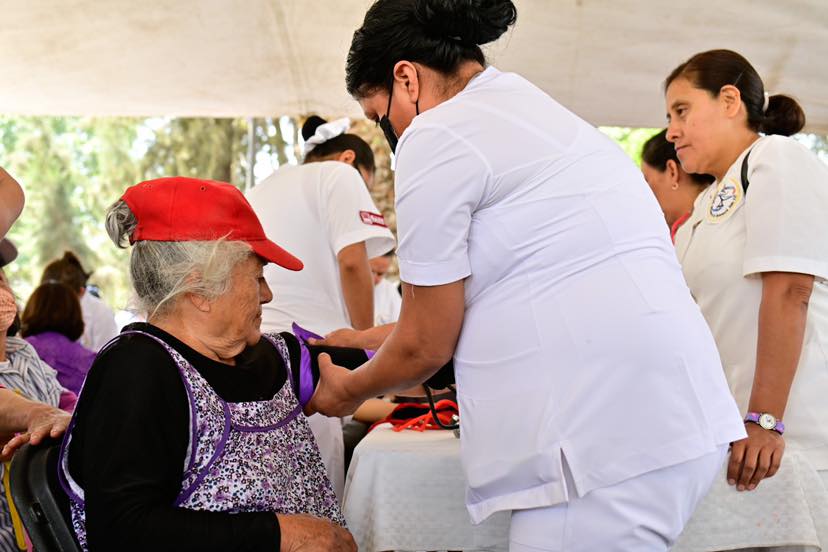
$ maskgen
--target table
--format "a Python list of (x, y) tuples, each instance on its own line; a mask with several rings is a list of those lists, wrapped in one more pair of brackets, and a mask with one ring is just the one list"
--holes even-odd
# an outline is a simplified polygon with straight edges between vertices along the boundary
[(828, 493), (821, 477), (806, 458), (797, 451), (789, 449), (785, 451), (779, 471), (772, 478), (763, 480), (753, 492), (738, 492), (726, 482), (726, 463), (713, 484), (709, 493), (700, 503), (671, 552), (707, 552), (771, 546), (792, 546), (811, 551), (828, 550)]
[(393, 432), (388, 424), (376, 428), (361, 441), (355, 450), (347, 476), (343, 501), (344, 514), (361, 552), (406, 551), (506, 551), (508, 547), (509, 512), (500, 512), (477, 526), (472, 525), (464, 504), (465, 481), (460, 462), (460, 442), (451, 431), (411, 431)]

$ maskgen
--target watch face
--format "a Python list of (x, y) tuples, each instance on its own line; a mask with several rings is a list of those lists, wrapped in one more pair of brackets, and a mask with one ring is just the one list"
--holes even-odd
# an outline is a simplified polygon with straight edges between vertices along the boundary
[(763, 428), (769, 430), (773, 430), (776, 425), (776, 418), (772, 415), (767, 413), (763, 413), (759, 418), (759, 425)]

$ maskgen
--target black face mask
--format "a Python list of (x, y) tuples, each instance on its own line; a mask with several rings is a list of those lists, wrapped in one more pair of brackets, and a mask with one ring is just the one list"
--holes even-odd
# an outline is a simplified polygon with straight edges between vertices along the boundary
[(391, 150), (392, 154), (394, 154), (398, 143), (398, 138), (387, 116), (387, 115), (380, 118), (379, 125), (383, 132)]
[[(393, 80), (389, 89), (389, 97), (386, 114), (381, 117), (378, 123), (383, 132), (391, 150), (392, 154), (394, 154), (398, 143), (398, 138), (389, 119), (391, 103), (393, 92)], [(418, 99), (415, 103), (416, 114), (419, 115)]]

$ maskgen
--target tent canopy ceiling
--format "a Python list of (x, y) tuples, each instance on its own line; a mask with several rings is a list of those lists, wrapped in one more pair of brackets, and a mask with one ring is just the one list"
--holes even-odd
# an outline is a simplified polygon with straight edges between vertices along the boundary
[[(50, 115), (268, 116), (311, 113), (361, 115), (357, 105), (344, 91), (344, 63), (353, 30), (358, 27), (371, 0), (107, 0), (0, 0), (4, 22), (0, 31), (0, 65), (4, 77), (0, 92), (0, 113)], [(810, 131), (828, 134), (828, 4), (823, 0), (746, 0), (682, 2), (655, 0), (517, 0), (518, 25), (487, 50), (489, 61), (503, 70), (519, 72), (587, 120), (596, 125), (657, 127), (664, 125), (663, 79), (676, 65), (698, 51), (714, 48), (734, 48), (753, 62), (770, 92), (791, 93), (804, 105)]]

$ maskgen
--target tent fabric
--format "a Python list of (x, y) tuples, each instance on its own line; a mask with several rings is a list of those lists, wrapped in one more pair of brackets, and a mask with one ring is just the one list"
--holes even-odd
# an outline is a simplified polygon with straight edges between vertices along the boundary
[[(352, 32), (358, 27), (371, 0), (26, 0), (1, 0), (0, 63), (3, 79), (0, 88), (0, 114), (66, 115), (207, 116), (216, 117), (295, 115), (316, 112), (328, 115), (360, 115), (359, 107), (344, 90), (344, 65)], [(828, 133), (828, 4), (823, 0), (749, 0), (674, 2), (651, 0), (516, 0), (519, 20), (515, 28), (486, 50), (490, 61), (502, 70), (521, 73), (582, 117), (595, 125), (656, 127), (664, 125), (663, 79), (676, 65), (698, 51), (714, 48), (732, 48), (750, 59), (763, 77), (769, 93), (791, 93), (805, 106), (809, 131)]]

